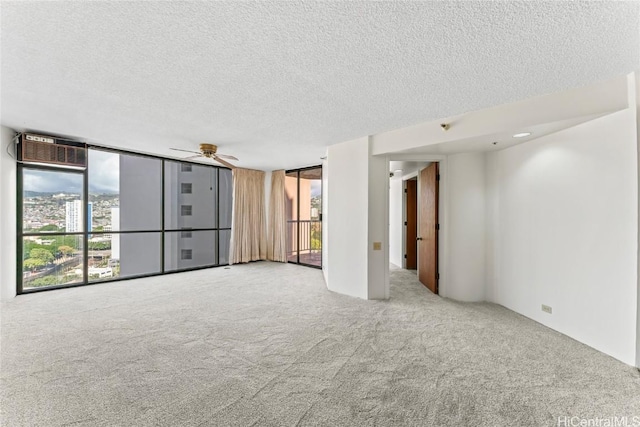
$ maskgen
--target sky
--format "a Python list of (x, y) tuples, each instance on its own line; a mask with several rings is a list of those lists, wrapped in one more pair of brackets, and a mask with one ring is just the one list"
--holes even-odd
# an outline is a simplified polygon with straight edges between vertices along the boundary
[[(83, 177), (81, 172), (75, 172), (65, 171), (57, 172), (29, 169), (24, 169), (23, 191), (30, 191), (48, 193), (80, 194), (82, 189)], [(119, 193), (119, 154), (104, 151), (94, 150), (89, 150), (89, 194)]]
[(119, 154), (105, 151), (93, 150), (89, 150), (89, 194), (114, 193), (119, 193)]
[(83, 179), (82, 173), (72, 172), (55, 172), (30, 169), (24, 169), (23, 182), (23, 188), (25, 192), (29, 191), (53, 193), (80, 194), (82, 189)]
[(310, 185), (311, 187), (311, 196), (313, 197), (321, 195), (321, 188), (322, 184), (320, 180), (312, 180)]

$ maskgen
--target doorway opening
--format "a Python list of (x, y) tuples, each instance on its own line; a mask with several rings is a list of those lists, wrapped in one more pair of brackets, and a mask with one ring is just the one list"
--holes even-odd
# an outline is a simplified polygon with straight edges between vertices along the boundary
[(286, 243), (287, 262), (318, 268), (322, 268), (322, 166), (314, 166), (312, 167), (286, 171), (285, 180), (285, 193), (287, 230)]
[(417, 275), (420, 282), (435, 294), (439, 294), (439, 250), (440, 246), (439, 232), (440, 228), (439, 219), (440, 204), (439, 200), (440, 174), (440, 165), (439, 161), (429, 162), (408, 162), (390, 161), (390, 168), (393, 172), (390, 187), (390, 212), (389, 216), (390, 230), (389, 234), (390, 244), (390, 262), (407, 270), (413, 271)]
[(416, 176), (405, 181), (405, 211), (406, 219), (404, 223), (405, 229), (405, 241), (404, 268), (408, 270), (417, 270), (417, 259), (418, 215), (418, 182)]

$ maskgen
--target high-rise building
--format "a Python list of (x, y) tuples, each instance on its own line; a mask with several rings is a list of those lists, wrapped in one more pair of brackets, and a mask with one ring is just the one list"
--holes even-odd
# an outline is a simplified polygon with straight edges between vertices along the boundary
[[(82, 232), (84, 229), (82, 211), (82, 200), (74, 200), (72, 201), (67, 201), (65, 205), (65, 228), (66, 232)], [(88, 231), (92, 231), (92, 202), (89, 202), (87, 215), (88, 221)]]
[(92, 219), (93, 221), (92, 214), (92, 202), (89, 202), (88, 205), (87, 210), (88, 208), (87, 217), (87, 231), (90, 232), (92, 231)]
[[(111, 259), (116, 260), (120, 259), (120, 233), (116, 233), (111, 235)], [(111, 214), (111, 222), (110, 231), (120, 231), (120, 210), (119, 206), (115, 206), (110, 208)]]

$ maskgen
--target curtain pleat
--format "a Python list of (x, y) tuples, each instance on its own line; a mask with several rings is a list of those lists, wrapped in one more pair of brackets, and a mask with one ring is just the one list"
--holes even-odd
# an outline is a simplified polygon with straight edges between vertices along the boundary
[(232, 219), (229, 264), (243, 263), (266, 259), (267, 251), (265, 217), (265, 207), (264, 190), (265, 172), (261, 171), (238, 168), (233, 168), (233, 196)]
[(283, 262), (287, 262), (286, 251), (286, 226), (285, 203), (285, 170), (272, 171), (271, 180), (271, 188), (269, 208), (270, 213), (269, 218), (269, 236), (267, 252), (267, 258), (272, 261)]

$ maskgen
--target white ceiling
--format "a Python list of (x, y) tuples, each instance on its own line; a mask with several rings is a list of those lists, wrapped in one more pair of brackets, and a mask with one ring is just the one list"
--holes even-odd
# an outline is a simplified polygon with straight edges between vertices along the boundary
[(289, 168), (319, 164), (327, 145), (431, 120), (583, 85), (625, 74), (640, 67), (640, 4), (636, 2), (108, 2), (1, 2), (1, 123), (6, 126), (77, 137), (98, 144), (178, 157), (169, 147), (193, 149), (202, 141), (219, 144), (219, 151), (240, 157), (239, 166), (264, 169)]

